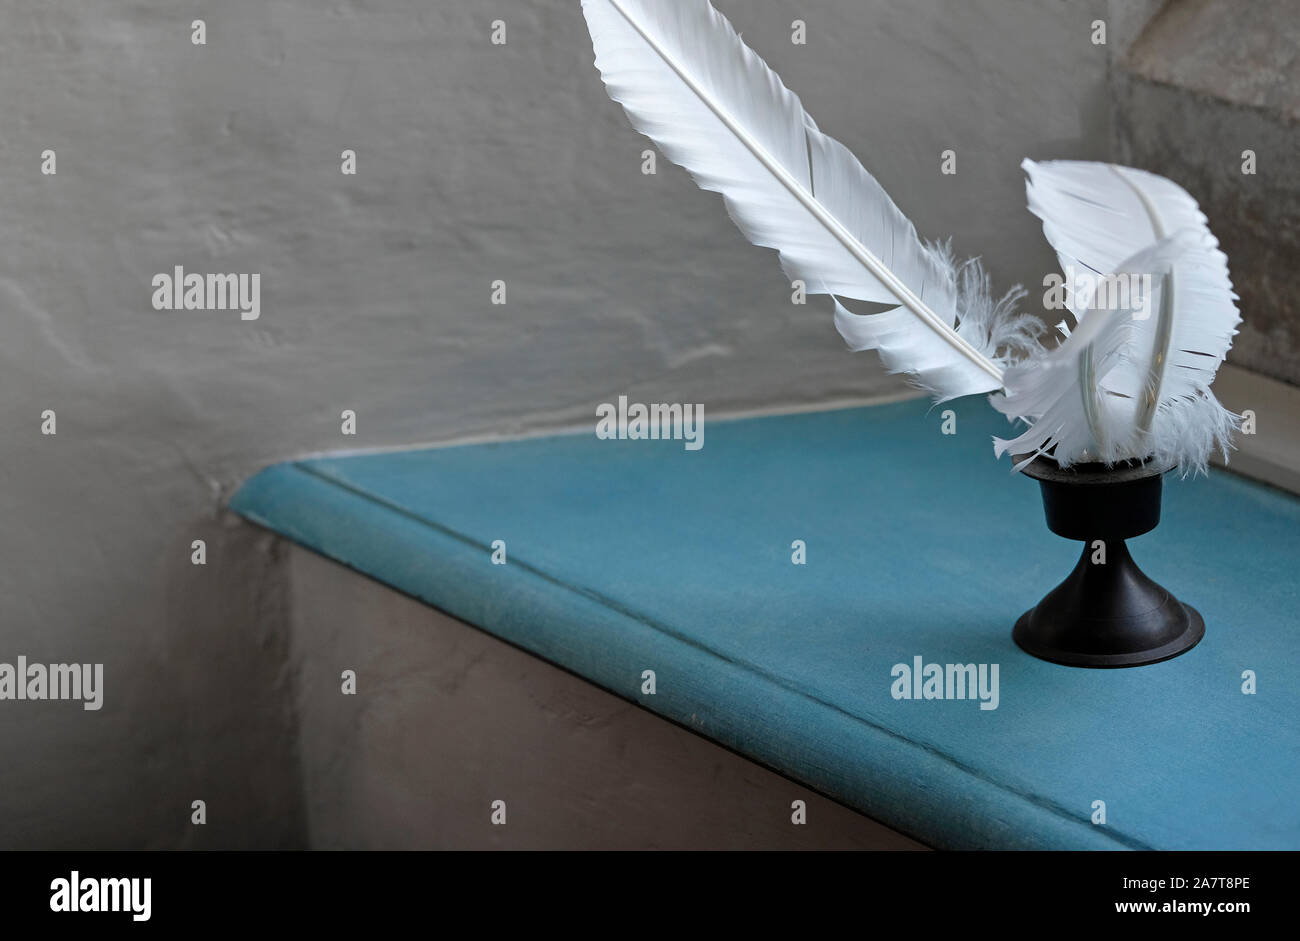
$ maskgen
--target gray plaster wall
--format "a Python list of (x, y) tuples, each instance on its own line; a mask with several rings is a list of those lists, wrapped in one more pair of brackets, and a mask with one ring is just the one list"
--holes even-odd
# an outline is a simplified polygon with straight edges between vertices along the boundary
[[(576, 0), (497, 0), (492, 4), (414, 0), (225, 0), (221, 3), (0, 1), (0, 481), (0, 658), (105, 663), (104, 708), (88, 713), (74, 703), (0, 702), (0, 847), (268, 847), (306, 844), (281, 548), (221, 510), (235, 484), (263, 464), (304, 452), (444, 440), (591, 422), (596, 404), (623, 393), (643, 401), (703, 401), (709, 412), (831, 402), (900, 391), (871, 356), (846, 353), (822, 306), (796, 307), (771, 254), (746, 245), (714, 198), (663, 161), (654, 177), (639, 172), (644, 143), (602, 91)], [(1023, 0), (721, 0), (720, 6), (801, 97), (822, 128), (858, 152), (928, 237), (952, 236), (958, 252), (984, 255), (997, 283), (1038, 282), (1054, 263), (1024, 202), (1020, 158), (1105, 156), (1111, 136), (1104, 49), (1088, 38), (1106, 3)], [(153, 310), (150, 279), (178, 264), (190, 271), (261, 273), (262, 316), (246, 323), (234, 312)], [(358, 175), (340, 174), (340, 151), (357, 150)], [(488, 303), (493, 279), (508, 282), (508, 305)], [(493, 18), (507, 21), (507, 45), (488, 43)], [(191, 44), (191, 19), (207, 19), (207, 45)], [(340, 435), (341, 410), (356, 410), (357, 436)], [(792, 19), (807, 21), (808, 45), (790, 44)], [(941, 151), (957, 151), (958, 174), (939, 174)], [(207, 565), (190, 564), (192, 540), (207, 540)], [(194, 799), (207, 801), (208, 824), (190, 825)], [(42, 411), (56, 411), (57, 435), (40, 434)], [(44, 150), (57, 152), (57, 175), (39, 172)]]
[[(1291, 384), (1300, 384), (1300, 185), (1300, 4), (1294, 0), (1182, 0), (1167, 6), (1155, 17), (1112, 72), (1118, 161), (1167, 174), (1195, 194), (1228, 258), (1243, 317), (1230, 361)], [(1255, 164), (1255, 173), (1242, 173), (1247, 152)]]

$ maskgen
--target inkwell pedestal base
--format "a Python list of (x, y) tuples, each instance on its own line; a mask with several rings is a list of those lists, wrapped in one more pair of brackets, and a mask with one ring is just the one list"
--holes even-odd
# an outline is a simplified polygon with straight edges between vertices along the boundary
[(1022, 472), (1040, 482), (1048, 528), (1059, 536), (1084, 542), (1082, 556), (1070, 575), (1016, 622), (1012, 637), (1025, 652), (1042, 659), (1071, 666), (1105, 668), (1138, 666), (1170, 659), (1194, 647), (1205, 636), (1202, 616), (1143, 573), (1131, 557), (1124, 540), (1151, 531), (1159, 523), (1163, 475), (1169, 468), (1150, 463), (1109, 468), (1099, 464), (1081, 464), (1062, 471), (1052, 460), (1039, 456)]

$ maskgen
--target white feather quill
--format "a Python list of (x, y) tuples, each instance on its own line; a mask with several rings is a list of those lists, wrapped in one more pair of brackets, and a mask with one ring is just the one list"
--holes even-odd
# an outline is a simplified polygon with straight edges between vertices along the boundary
[[(830, 294), (835, 300), (835, 325), (853, 349), (877, 349), (888, 370), (905, 373), (940, 400), (1000, 389), (1004, 367), (1018, 354), (1033, 347), (1038, 320), (1014, 313), (1014, 296), (993, 304), (980, 269), (971, 263), (958, 270), (944, 249), (925, 245), (882, 187), (843, 145), (820, 132), (798, 99), (706, 0), (583, 0), (582, 6), (593, 41), (598, 68), (612, 98), (623, 106), (634, 128), (651, 138), (668, 158), (687, 170), (701, 188), (720, 193), (733, 220), (753, 243), (775, 249), (789, 278), (802, 280), (810, 293)], [(897, 306), (881, 314), (859, 315), (846, 310), (840, 297)]]
[[(1073, 161), (1025, 162), (1029, 208), (1044, 221), (1044, 232), (1066, 271), (1067, 305), (1080, 321), (1095, 314), (1101, 300), (1114, 309), (1115, 274), (1157, 276), (1161, 279), (1144, 309), (1130, 311), (1131, 328), (1125, 335), (1123, 354), (1096, 393), (1111, 406), (1093, 416), (1111, 427), (1090, 426), (1091, 446), (1078, 451), (1059, 443), (1052, 456), (1064, 466), (1082, 458), (1110, 463), (1154, 457), (1163, 462), (1181, 465), (1185, 472), (1203, 471), (1213, 450), (1227, 451), (1237, 419), (1214, 398), (1210, 386), (1232, 343), (1240, 319), (1226, 259), (1193, 197), (1172, 181), (1145, 171), (1103, 163)], [(1016, 408), (1011, 394), (994, 405), (1004, 412)], [(1115, 409), (1116, 399), (1129, 399), (1131, 409)]]
[[(1029, 208), (1043, 220), (1045, 234), (1057, 252), (1066, 276), (1067, 305), (1082, 324), (1051, 357), (1058, 365), (1092, 342), (1098, 343), (1096, 361), (1110, 354), (1108, 371), (1097, 375), (1091, 398), (1096, 405), (1082, 427), (1053, 429), (1061, 418), (1060, 405), (1048, 423), (998, 447), (1026, 454), (1026, 445), (1058, 435), (1051, 454), (1063, 467), (1082, 459), (1110, 463), (1154, 457), (1162, 463), (1181, 465), (1185, 473), (1203, 471), (1213, 450), (1227, 451), (1237, 419), (1215, 399), (1209, 387), (1232, 342), (1240, 319), (1225, 257), (1193, 197), (1175, 183), (1149, 172), (1102, 163), (1057, 161), (1039, 164), (1025, 160)], [(1132, 288), (1143, 274), (1156, 278), (1143, 305), (1130, 307), (1120, 342), (1113, 323), (1107, 333), (1092, 329), (1076, 340), (1089, 318), (1116, 312), (1115, 287)], [(1007, 396), (993, 401), (999, 410), (1040, 423), (1047, 418), (1040, 401), (1026, 395), (1024, 371), (1007, 383)], [(1062, 390), (1061, 403), (1077, 402), (1079, 396)], [(1086, 375), (1071, 378), (1086, 383)]]

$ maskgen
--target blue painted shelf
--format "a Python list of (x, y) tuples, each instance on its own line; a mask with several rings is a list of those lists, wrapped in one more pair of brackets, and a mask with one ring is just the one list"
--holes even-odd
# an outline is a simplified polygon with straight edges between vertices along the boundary
[[(289, 462), (270, 467), (244, 483), (230, 506), (250, 520), (545, 658), (934, 846), (953, 848), (1300, 849), (1300, 500), (1224, 472), (1191, 480), (1166, 479), (1163, 524), (1129, 544), (1138, 565), (1205, 616), (1207, 637), (1178, 659), (1137, 669), (1092, 671), (1047, 664), (1024, 655), (1010, 640), (1012, 623), (1070, 570), (1081, 547), (1046, 531), (1037, 485), (993, 459), (989, 438), (1008, 427), (984, 402), (957, 402), (957, 434), (941, 435), (941, 411), (918, 401), (796, 415), (708, 422), (703, 449), (688, 452), (681, 441), (608, 441), (586, 434)], [(891, 668), (917, 657), (930, 664), (998, 664), (997, 708), (969, 699), (895, 700)], [(656, 671), (657, 695), (639, 693), (645, 669)], [(507, 565), (491, 564), (493, 541), (505, 541)], [(792, 565), (793, 541), (806, 542), (806, 565)], [(1106, 825), (1090, 821), (1097, 800), (1106, 802)], [(1246, 670), (1257, 673), (1257, 693), (1242, 693)]]

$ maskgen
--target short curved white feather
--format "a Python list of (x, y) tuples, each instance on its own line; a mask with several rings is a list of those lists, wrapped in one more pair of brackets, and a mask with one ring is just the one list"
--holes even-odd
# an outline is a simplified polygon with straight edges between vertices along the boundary
[(1224, 253), (1220, 249), (1197, 202), (1180, 186), (1154, 173), (1109, 164), (1077, 161), (1026, 162), (1029, 208), (1043, 220), (1045, 234), (1057, 252), (1066, 276), (1067, 305), (1081, 322), (1099, 307), (1099, 286), (1114, 286), (1113, 276), (1147, 250), (1164, 241), (1168, 266), (1154, 293), (1154, 308), (1132, 317), (1122, 363), (1107, 376), (1106, 393), (1132, 400), (1131, 433), (1115, 434), (1113, 440), (1127, 442), (1118, 453), (1108, 446), (1102, 459), (1138, 459), (1153, 455), (1193, 471), (1203, 470), (1213, 449), (1226, 451), (1236, 418), (1219, 404), (1209, 388), (1232, 343), (1240, 319)]

